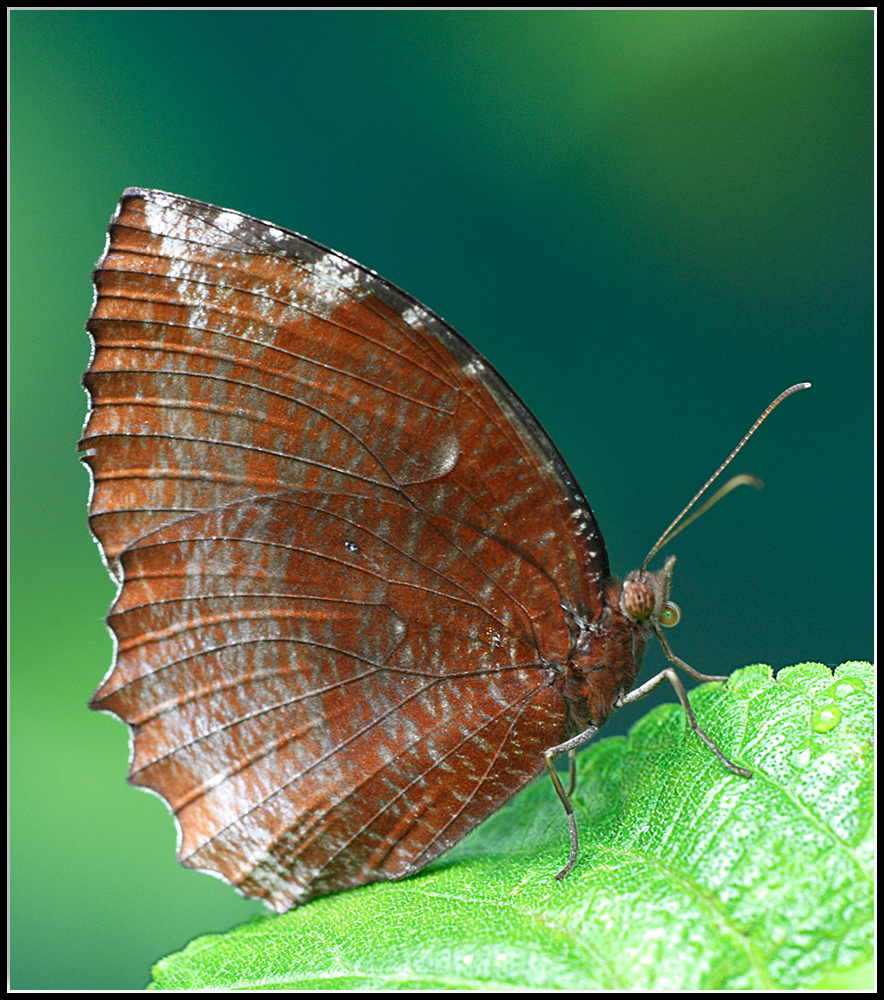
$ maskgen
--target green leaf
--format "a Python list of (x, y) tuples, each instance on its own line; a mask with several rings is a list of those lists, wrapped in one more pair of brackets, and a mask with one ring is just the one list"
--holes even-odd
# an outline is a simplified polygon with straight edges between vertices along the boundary
[(755, 772), (751, 780), (734, 776), (688, 731), (679, 706), (662, 706), (641, 720), (626, 738), (604, 739), (581, 754), (574, 802), (581, 842), (577, 866), (562, 883), (552, 878), (568, 856), (565, 816), (548, 780), (536, 782), (433, 867), (403, 882), (371, 886), (323, 899), (279, 917), (261, 918), (224, 936), (202, 937), (155, 966), (153, 989), (645, 989), (649, 990), (788, 989), (849, 981), (851, 990), (869, 986), (872, 950), (872, 744), (873, 669), (867, 664), (847, 663), (834, 672), (815, 663), (782, 670), (774, 681), (769, 667), (754, 666), (735, 673), (727, 686), (709, 683), (690, 696), (699, 721), (727, 755)]

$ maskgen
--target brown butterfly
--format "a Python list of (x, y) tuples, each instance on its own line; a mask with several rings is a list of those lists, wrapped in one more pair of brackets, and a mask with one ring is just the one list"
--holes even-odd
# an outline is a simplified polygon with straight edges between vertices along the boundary
[(443, 853), (548, 766), (572, 822), (571, 866), (578, 846), (568, 797), (550, 763), (555, 754), (587, 742), (613, 709), (672, 679), (694, 729), (732, 771), (746, 775), (699, 729), (671, 667), (633, 691), (648, 636), (657, 633), (670, 660), (708, 681), (673, 655), (659, 630), (678, 616), (669, 599), (672, 557), (657, 574), (641, 569), (621, 583), (611, 577), (602, 533), (574, 476), (535, 418), (490, 364), (440, 318), (377, 274), (303, 237), (241, 214), (159, 191), (128, 189), (118, 205), (94, 279), (96, 296), (88, 327), (95, 349), (84, 381), (92, 403), (80, 447), (93, 478), (89, 523), (120, 591), (108, 619), (116, 644), (115, 663), (91, 702), (132, 727), (131, 783), (157, 791), (178, 819), (180, 862), (218, 874), (280, 912), (322, 894), (413, 873)]

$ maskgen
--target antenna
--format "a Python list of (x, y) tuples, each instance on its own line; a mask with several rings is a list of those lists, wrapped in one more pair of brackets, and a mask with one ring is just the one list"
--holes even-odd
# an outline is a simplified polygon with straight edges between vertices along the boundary
[(740, 485), (751, 485), (758, 489), (762, 486), (761, 480), (754, 476), (746, 474), (739, 474), (730, 479), (705, 503), (690, 517), (683, 521), (687, 514), (732, 461), (759, 427), (775, 408), (789, 396), (798, 391), (810, 388), (810, 382), (802, 382), (794, 385), (782, 392), (768, 405), (727, 458), (662, 534), (641, 565), (640, 571), (644, 571), (646, 566), (656, 553), (674, 537), (732, 490)]

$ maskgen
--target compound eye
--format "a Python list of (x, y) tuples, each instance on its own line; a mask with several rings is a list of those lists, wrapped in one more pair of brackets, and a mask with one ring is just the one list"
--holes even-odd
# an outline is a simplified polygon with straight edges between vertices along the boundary
[(681, 616), (681, 612), (678, 606), (673, 602), (667, 602), (658, 619), (660, 624), (665, 627), (673, 627), (679, 623)]
[(621, 599), (621, 607), (633, 620), (640, 621), (650, 617), (654, 611), (656, 600), (654, 592), (648, 584), (639, 580), (627, 580), (624, 584)]

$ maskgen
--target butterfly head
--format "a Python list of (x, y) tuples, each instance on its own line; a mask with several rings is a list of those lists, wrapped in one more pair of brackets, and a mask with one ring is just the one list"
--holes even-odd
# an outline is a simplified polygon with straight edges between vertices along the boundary
[(676, 560), (674, 555), (666, 560), (663, 570), (653, 572), (641, 569), (630, 573), (624, 581), (620, 597), (620, 609), (632, 622), (644, 622), (650, 620), (665, 627), (671, 627), (677, 624), (681, 616), (680, 610), (676, 604), (669, 600), (673, 567)]

